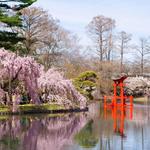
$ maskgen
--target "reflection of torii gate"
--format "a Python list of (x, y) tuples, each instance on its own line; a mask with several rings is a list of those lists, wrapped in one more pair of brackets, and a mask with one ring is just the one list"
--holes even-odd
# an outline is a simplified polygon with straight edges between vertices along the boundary
[[(129, 106), (133, 106), (133, 97), (131, 96), (125, 96), (124, 93), (124, 85), (123, 81), (127, 78), (127, 76), (123, 76), (123, 77), (117, 79), (113, 79), (114, 83), (114, 95), (112, 96), (104, 96), (104, 107), (111, 107), (109, 106), (114, 107), (120, 107)], [(120, 94), (118, 97), (117, 92), (117, 88), (121, 89), (120, 90)], [(128, 99), (130, 103), (130, 104), (127, 105), (126, 103)], [(108, 100), (111, 100), (111, 102), (110, 104)]]
[[(107, 110), (109, 107), (112, 111), (112, 115), (114, 122), (114, 130), (115, 132), (119, 132), (121, 136), (124, 136), (124, 120), (126, 116), (126, 112), (128, 108), (130, 109), (130, 113), (129, 118), (132, 119), (133, 107), (133, 97), (131, 96), (125, 96), (124, 93), (124, 85), (123, 81), (127, 78), (127, 76), (123, 76), (117, 79), (113, 79), (114, 83), (114, 95), (112, 96), (104, 96), (104, 114), (106, 119), (107, 114)], [(117, 89), (118, 87), (120, 91), (120, 95), (118, 97), (117, 93)], [(127, 104), (127, 100), (129, 100), (129, 104)], [(111, 101), (111, 102), (109, 101), (110, 99)], [(119, 120), (119, 125), (118, 123)], [(128, 106), (130, 107), (127, 107)]]
[[(124, 129), (124, 125), (125, 119), (127, 119), (132, 120), (133, 112), (132, 106), (130, 109), (124, 107), (123, 111), (122, 109), (116, 109), (116, 107), (111, 108), (110, 106), (107, 110), (107, 108), (104, 109), (104, 119), (106, 119), (110, 116), (109, 114), (111, 113), (111, 116), (113, 120), (113, 126), (114, 132), (118, 134), (123, 137), (125, 137)], [(106, 111), (109, 110), (111, 111)]]

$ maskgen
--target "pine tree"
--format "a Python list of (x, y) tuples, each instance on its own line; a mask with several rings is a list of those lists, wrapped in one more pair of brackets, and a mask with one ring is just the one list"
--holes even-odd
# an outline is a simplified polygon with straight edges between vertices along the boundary
[(15, 32), (15, 28), (21, 27), (22, 26), (22, 22), (20, 17), (21, 13), (19, 11), (24, 8), (29, 6), (37, 0), (0, 0), (0, 28), (0, 47), (5, 47), (3, 48), (8, 49), (14, 51), (17, 43), (22, 41), (24, 39), (20, 36), (19, 36), (17, 32)]

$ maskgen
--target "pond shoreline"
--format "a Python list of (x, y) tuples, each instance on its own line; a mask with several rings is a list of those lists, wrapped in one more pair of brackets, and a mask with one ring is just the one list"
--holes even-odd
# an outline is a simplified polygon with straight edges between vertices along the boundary
[(36, 110), (32, 109), (34, 110), (20, 111), (14, 112), (10, 111), (2, 112), (0, 110), (0, 115), (17, 115), (32, 114), (55, 114), (68, 113), (72, 113), (76, 112), (74, 113), (82, 112), (86, 112), (90, 109), (87, 107), (86, 107), (82, 109), (78, 108), (64, 109), (49, 110), (44, 109), (46, 110)]

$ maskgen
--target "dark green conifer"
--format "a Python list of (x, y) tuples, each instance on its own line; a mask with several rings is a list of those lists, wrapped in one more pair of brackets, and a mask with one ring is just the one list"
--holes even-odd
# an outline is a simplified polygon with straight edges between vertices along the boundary
[(14, 51), (17, 43), (22, 41), (24, 39), (20, 36), (19, 36), (17, 32), (15, 32), (15, 28), (21, 27), (22, 26), (22, 22), (20, 16), (21, 14), (18, 12), (22, 9), (29, 6), (37, 0), (0, 0), (0, 47), (5, 47), (3, 48), (8, 49)]

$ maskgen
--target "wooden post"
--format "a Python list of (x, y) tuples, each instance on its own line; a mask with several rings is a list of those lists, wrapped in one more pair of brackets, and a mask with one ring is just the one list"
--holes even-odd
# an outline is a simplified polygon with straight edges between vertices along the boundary
[(116, 107), (117, 101), (116, 99), (117, 95), (117, 85), (115, 81), (114, 83), (114, 96), (112, 100), (112, 105)]
[(121, 105), (122, 109), (124, 105), (124, 93), (123, 86), (123, 82), (121, 82), (120, 85), (120, 93)]

